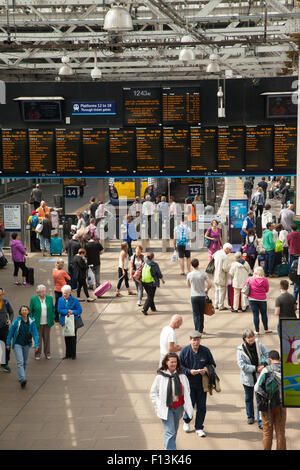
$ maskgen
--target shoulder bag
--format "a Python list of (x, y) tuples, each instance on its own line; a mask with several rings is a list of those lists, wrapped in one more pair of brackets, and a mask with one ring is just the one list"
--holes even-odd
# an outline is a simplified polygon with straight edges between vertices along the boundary
[(249, 278), (246, 282), (246, 284), (242, 287), (241, 292), (243, 294), (247, 297), (251, 294), (250, 293), (251, 286)]

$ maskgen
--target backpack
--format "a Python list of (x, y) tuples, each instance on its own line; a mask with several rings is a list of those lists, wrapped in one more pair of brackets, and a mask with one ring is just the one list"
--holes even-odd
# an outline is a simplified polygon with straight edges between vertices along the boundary
[(273, 413), (277, 411), (281, 403), (280, 401), (279, 378), (276, 377), (276, 374), (270, 365), (265, 368), (267, 371), (264, 375), (264, 380), (262, 384), (258, 384), (259, 386), (256, 394), (257, 402), (257, 406), (260, 411), (264, 412)]
[(283, 250), (283, 246), (282, 241), (278, 239), (276, 242), (275, 247), (275, 252), (282, 252)]
[(300, 277), (297, 273), (298, 269), (298, 259), (295, 259), (292, 264), (288, 275), (290, 280), (294, 283), (298, 285), (300, 282)]
[(254, 245), (254, 242), (249, 242), (251, 243), (247, 243), (246, 248), (246, 252), (248, 257), (253, 256), (257, 255), (256, 254), (256, 249)]
[(155, 281), (153, 277), (152, 278), (151, 269), (151, 265), (145, 263), (142, 270), (142, 274), (141, 279), (143, 283), (154, 283)]
[(189, 241), (186, 227), (184, 226), (178, 226), (177, 229), (178, 236), (177, 241), (177, 245), (182, 246), (183, 246), (187, 245), (188, 241)]
[(37, 228), (36, 227), (39, 222), (39, 217), (35, 215), (36, 216), (32, 216), (31, 219), (30, 223), (33, 228)]

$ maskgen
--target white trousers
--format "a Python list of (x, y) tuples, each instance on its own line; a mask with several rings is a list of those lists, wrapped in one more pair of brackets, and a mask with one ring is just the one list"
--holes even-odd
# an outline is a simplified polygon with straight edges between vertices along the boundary
[(239, 303), (240, 293), (241, 295), (241, 306), (243, 310), (246, 309), (247, 304), (246, 301), (244, 294), (241, 294), (241, 288), (234, 288), (234, 297), (233, 308), (234, 310), (238, 310), (239, 308)]
[(224, 302), (226, 294), (226, 286), (222, 286), (218, 284), (215, 283), (215, 308), (219, 309), (224, 308)]

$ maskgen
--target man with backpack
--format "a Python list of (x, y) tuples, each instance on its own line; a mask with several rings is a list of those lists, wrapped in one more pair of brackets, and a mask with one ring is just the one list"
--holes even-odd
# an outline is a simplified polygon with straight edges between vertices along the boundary
[(187, 272), (191, 272), (191, 252), (188, 245), (190, 240), (191, 233), (191, 229), (185, 223), (185, 217), (183, 213), (180, 224), (175, 227), (174, 232), (174, 250), (177, 247), (178, 254), (181, 272), (180, 274), (185, 276), (184, 267), (184, 257), (187, 261)]
[(286, 422), (286, 408), (282, 407), (281, 384), (281, 364), (279, 352), (273, 350), (269, 352), (269, 361), (270, 365), (266, 366), (262, 371), (255, 385), (255, 390), (258, 408), (261, 414), (263, 429), (263, 450), (271, 450), (273, 438), (273, 431), (275, 427), (277, 445), (275, 450), (286, 450), (285, 426)]
[(153, 261), (154, 257), (154, 253), (150, 251), (147, 255), (146, 260), (143, 267), (141, 279), (142, 283), (147, 295), (147, 298), (142, 309), (143, 315), (148, 315), (148, 309), (151, 308), (151, 311), (154, 312), (156, 311), (156, 307), (154, 302), (154, 298), (156, 290), (156, 288), (160, 286), (160, 279), (164, 285), (165, 281), (161, 272), (158, 264)]
[(37, 214), (36, 210), (33, 210), (27, 221), (27, 223), (30, 227), (30, 248), (31, 252), (36, 252), (40, 251), (40, 243), (38, 237), (37, 239), (36, 227), (40, 221), (41, 219)]

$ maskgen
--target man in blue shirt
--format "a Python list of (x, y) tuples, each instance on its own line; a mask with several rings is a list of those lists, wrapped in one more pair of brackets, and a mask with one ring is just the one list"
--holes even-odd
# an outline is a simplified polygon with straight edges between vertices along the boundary
[[(213, 356), (208, 348), (200, 345), (201, 335), (200, 331), (190, 331), (190, 345), (183, 348), (179, 355), (181, 363), (189, 381), (191, 394), (191, 399), (193, 407), (196, 405), (197, 410), (196, 413), (195, 427), (196, 433), (199, 437), (206, 437), (206, 434), (203, 429), (204, 425), (203, 425), (206, 413), (206, 404), (207, 392), (203, 391), (202, 377), (205, 373), (204, 367), (211, 365), (216, 366)], [(190, 432), (189, 423), (192, 420), (185, 414), (183, 418), (184, 422), (183, 429), (186, 432)]]

